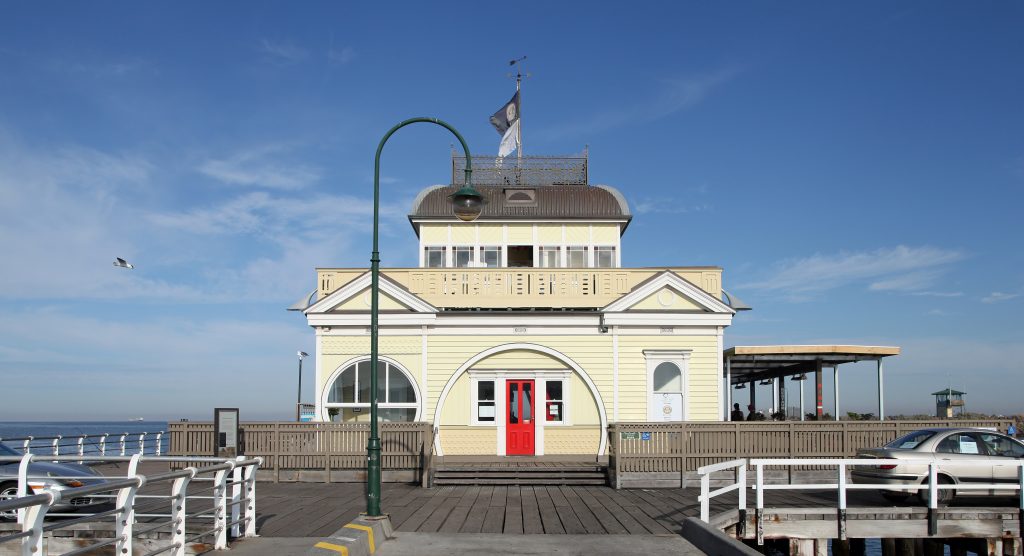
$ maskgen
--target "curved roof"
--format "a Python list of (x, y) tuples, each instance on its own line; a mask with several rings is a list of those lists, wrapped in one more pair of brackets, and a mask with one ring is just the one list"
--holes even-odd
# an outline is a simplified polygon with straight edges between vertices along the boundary
[[(616, 189), (609, 186), (549, 185), (529, 187), (483, 186), (476, 186), (487, 201), (479, 218), (484, 219), (599, 219), (631, 220), (631, 216), (625, 199)], [(409, 219), (453, 218), (448, 196), (456, 192), (458, 185), (440, 186), (434, 185), (420, 192), (413, 204)], [(526, 205), (507, 202), (505, 190), (530, 190), (535, 192), (536, 202)]]

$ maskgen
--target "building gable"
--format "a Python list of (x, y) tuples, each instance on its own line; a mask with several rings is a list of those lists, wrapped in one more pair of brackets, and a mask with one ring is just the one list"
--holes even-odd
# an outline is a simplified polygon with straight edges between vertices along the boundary
[[(370, 286), (371, 278), (370, 273), (365, 273), (314, 304), (305, 310), (305, 315), (323, 314), (345, 312), (370, 312)], [(379, 274), (379, 291), (378, 306), (380, 311), (405, 311), (415, 313), (437, 313), (438, 309), (421, 298), (411, 293), (407, 289), (389, 279), (383, 274)]]
[(606, 313), (620, 313), (630, 311), (655, 311), (678, 312), (682, 311), (691, 312), (696, 311), (719, 314), (736, 314), (733, 309), (695, 285), (676, 274), (666, 270), (637, 285), (631, 292), (604, 307), (602, 311)]

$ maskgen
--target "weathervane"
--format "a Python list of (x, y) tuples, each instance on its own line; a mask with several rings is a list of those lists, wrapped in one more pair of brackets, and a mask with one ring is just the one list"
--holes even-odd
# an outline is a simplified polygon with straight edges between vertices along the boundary
[[(519, 125), (517, 129), (517, 133), (516, 142), (518, 146), (517, 151), (517, 156), (520, 161), (522, 156), (521, 109), (521, 83), (524, 78), (530, 78), (531, 74), (527, 72), (524, 75), (523, 67), (523, 63), (528, 57), (524, 56), (509, 61), (509, 66), (516, 66), (516, 71), (515, 75), (516, 83), (516, 90), (519, 107)], [(508, 73), (508, 77), (513, 77), (513, 73)]]

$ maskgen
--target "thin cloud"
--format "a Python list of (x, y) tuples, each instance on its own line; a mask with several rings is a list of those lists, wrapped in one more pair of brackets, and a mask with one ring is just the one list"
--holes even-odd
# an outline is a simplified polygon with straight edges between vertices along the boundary
[(262, 39), (259, 48), (269, 61), (282, 65), (290, 65), (299, 63), (308, 58), (309, 54), (307, 50), (286, 41), (274, 41), (267, 39)]
[(570, 123), (546, 129), (539, 132), (543, 139), (550, 140), (570, 136), (591, 135), (618, 127), (659, 120), (697, 106), (717, 90), (740, 74), (740, 70), (736, 68), (725, 68), (706, 74), (682, 78), (669, 79), (662, 82), (658, 95), (645, 101), (618, 109), (605, 111), (589, 115), (585, 121)]
[(198, 171), (203, 174), (227, 184), (261, 187), (273, 189), (292, 190), (300, 189), (319, 181), (322, 173), (318, 168), (302, 164), (288, 164), (271, 159), (286, 149), (276, 146), (270, 146), (244, 150), (226, 158), (208, 160), (199, 166)]
[(986, 296), (981, 299), (982, 302), (988, 304), (998, 303), (1011, 300), (1021, 296), (1020, 293), (993, 292), (987, 296)]
[(844, 286), (867, 283), (869, 289), (876, 291), (895, 291), (910, 292), (916, 288), (921, 289), (929, 287), (948, 265), (963, 259), (965, 255), (959, 251), (926, 246), (914, 247), (901, 245), (867, 252), (843, 252), (833, 255), (815, 255), (803, 258), (783, 260), (773, 265), (773, 272), (762, 280), (745, 284), (737, 288), (755, 289), (781, 292), (797, 298), (819, 293)]
[(328, 51), (327, 55), (329, 63), (333, 65), (346, 65), (356, 58), (356, 53), (354, 48), (350, 47), (345, 47), (338, 49), (332, 47)]
[(955, 291), (946, 292), (942, 291), (915, 291), (910, 294), (916, 296), (923, 296), (934, 297), (947, 298), (962, 297), (965, 292)]
[(686, 205), (672, 198), (646, 198), (641, 200), (632, 202), (632, 206), (634, 213), (639, 214), (663, 213), (670, 214), (678, 214), (704, 212), (710, 211), (713, 207), (708, 203)]

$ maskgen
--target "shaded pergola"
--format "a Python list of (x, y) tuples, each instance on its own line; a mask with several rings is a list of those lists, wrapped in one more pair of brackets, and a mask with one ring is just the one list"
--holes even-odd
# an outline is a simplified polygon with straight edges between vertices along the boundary
[[(822, 378), (824, 368), (829, 367), (833, 370), (833, 391), (835, 406), (835, 419), (839, 420), (839, 365), (861, 361), (875, 361), (877, 366), (878, 413), (880, 421), (885, 419), (884, 402), (883, 358), (900, 354), (900, 348), (892, 346), (824, 345), (773, 345), (769, 346), (738, 346), (727, 349), (723, 352), (726, 392), (725, 417), (727, 421), (733, 402), (733, 387), (749, 383), (751, 405), (755, 405), (755, 383), (768, 381), (772, 383), (776, 407), (785, 410), (783, 394), (785, 388), (780, 388), (780, 381), (788, 377), (802, 381), (813, 373), (815, 384), (816, 416), (820, 419), (823, 415)], [(803, 381), (801, 387), (801, 420), (804, 420), (803, 401)]]

